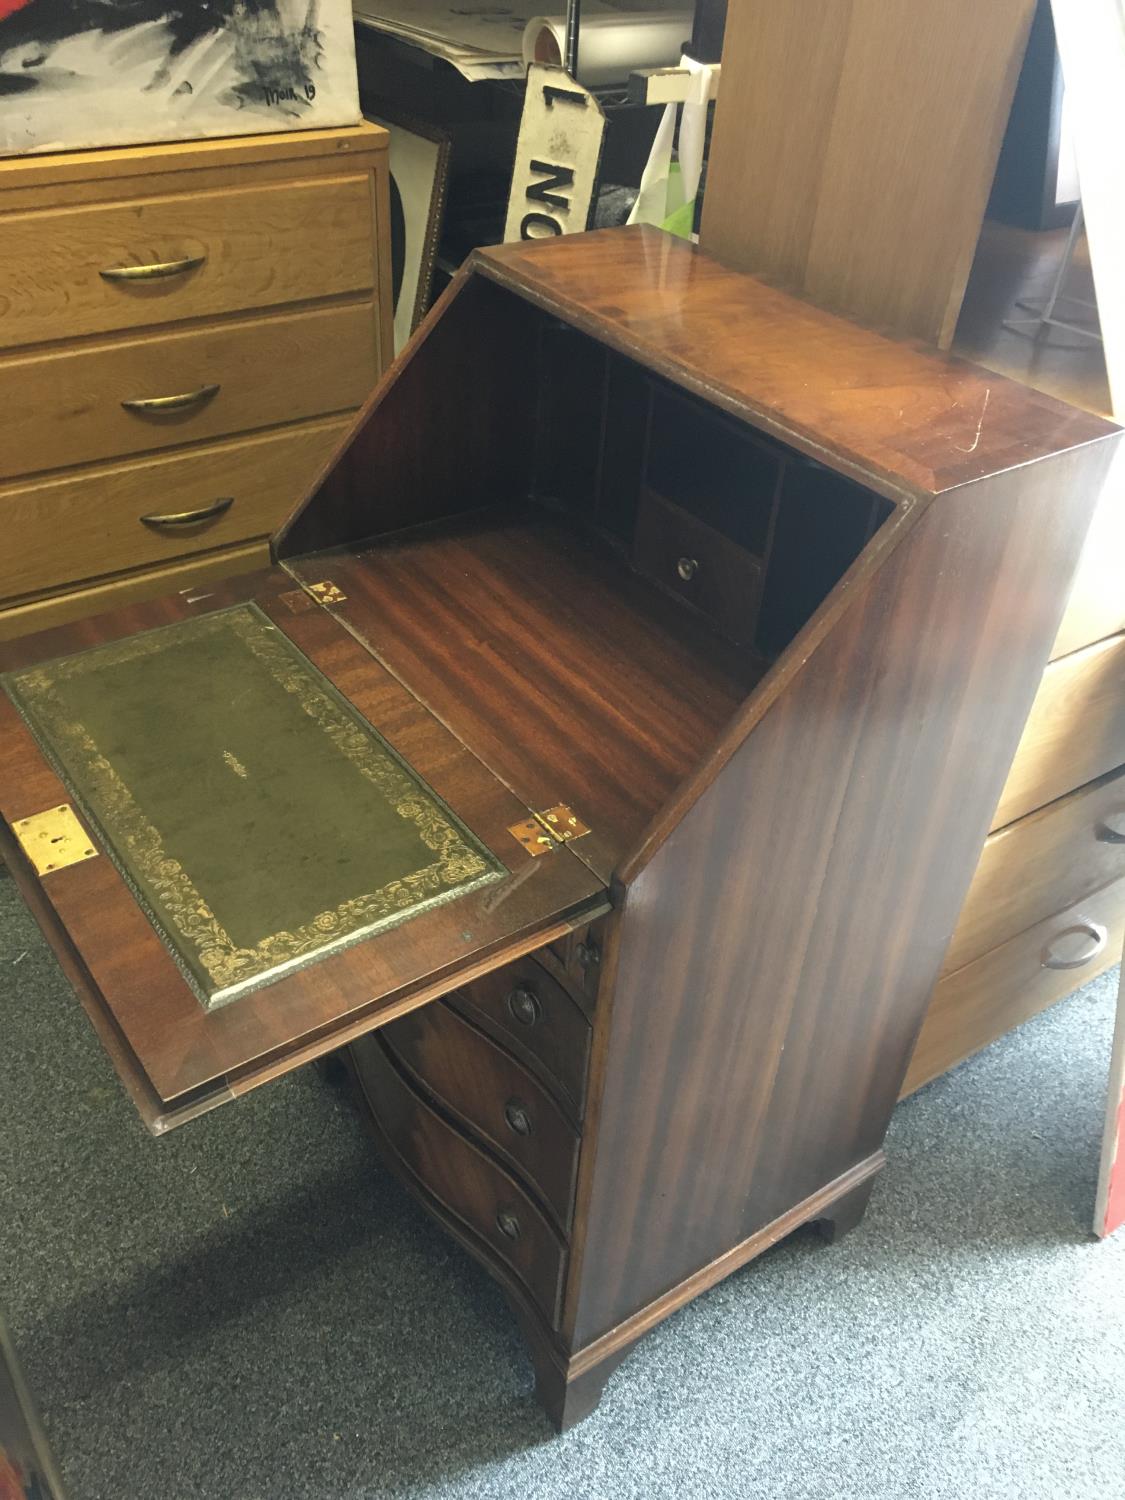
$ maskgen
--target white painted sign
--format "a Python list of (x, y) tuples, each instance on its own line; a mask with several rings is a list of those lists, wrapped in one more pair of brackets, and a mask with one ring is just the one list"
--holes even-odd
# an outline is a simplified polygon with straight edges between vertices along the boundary
[(584, 231), (590, 225), (597, 188), (606, 117), (596, 99), (559, 67), (533, 64), (528, 70), (525, 104), (519, 133), (504, 237), (506, 242), (542, 238)]

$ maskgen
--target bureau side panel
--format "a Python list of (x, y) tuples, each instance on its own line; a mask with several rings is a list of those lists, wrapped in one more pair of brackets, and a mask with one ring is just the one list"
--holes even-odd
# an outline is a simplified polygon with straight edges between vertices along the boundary
[(572, 1347), (582, 1347), (622, 1322), (879, 1149), (921, 1019), (1055, 632), (1111, 449), (1101, 443), (949, 493), (929, 506), (624, 894), (613, 989), (600, 1005), (595, 1041), (592, 1148), (584, 1152), (577, 1261), (568, 1292)]

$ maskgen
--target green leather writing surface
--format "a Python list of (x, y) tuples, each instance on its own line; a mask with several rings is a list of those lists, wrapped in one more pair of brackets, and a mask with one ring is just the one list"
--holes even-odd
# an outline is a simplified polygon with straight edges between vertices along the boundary
[(260, 609), (242, 604), (5, 676), (4, 685), (204, 1003), (213, 1008), (329, 951), (500, 877), (505, 869)]

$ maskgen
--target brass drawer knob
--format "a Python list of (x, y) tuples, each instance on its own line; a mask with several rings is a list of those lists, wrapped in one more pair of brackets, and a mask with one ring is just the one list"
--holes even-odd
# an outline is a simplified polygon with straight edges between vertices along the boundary
[(184, 527), (214, 518), (228, 511), (234, 503), (234, 497), (221, 497), (205, 506), (183, 512), (163, 513), (148, 513), (139, 517), (140, 522), (151, 527)]
[(533, 990), (527, 986), (518, 985), (507, 996), (507, 1007), (514, 1020), (527, 1027), (531, 1027), (540, 1020), (542, 1013), (541, 1003)]
[[(1104, 950), (1108, 939), (1107, 929), (1099, 923), (1086, 920), (1080, 920), (1056, 934), (1044, 949), (1040, 959), (1042, 967), (1057, 970), (1078, 969), (1088, 964)], [(1087, 939), (1076, 951), (1067, 956), (1056, 951), (1056, 946), (1061, 940), (1082, 935)]]
[(589, 940), (578, 944), (576, 950), (576, 956), (580, 965), (584, 969), (595, 966), (600, 963), (600, 948), (596, 942)]
[(515, 1241), (519, 1239), (521, 1232), (521, 1228), (518, 1217), (511, 1210), (501, 1209), (496, 1216), (496, 1224), (501, 1233), (510, 1240)]
[(141, 282), (168, 278), (183, 274), (202, 266), (206, 258), (205, 254), (163, 262), (106, 268), (98, 272), (102, 279), (111, 282)]
[(120, 404), (123, 408), (131, 412), (143, 414), (184, 410), (200, 405), (214, 397), (222, 387), (217, 383), (204, 385), (192, 391), (164, 396), (123, 399)]
[(532, 1123), (530, 1115), (526, 1107), (517, 1100), (513, 1099), (506, 1104), (504, 1110), (505, 1121), (510, 1129), (519, 1136), (527, 1137), (532, 1134)]
[(678, 559), (676, 570), (680, 579), (686, 582), (693, 581), (699, 569), (699, 562), (694, 558), (685, 556)]

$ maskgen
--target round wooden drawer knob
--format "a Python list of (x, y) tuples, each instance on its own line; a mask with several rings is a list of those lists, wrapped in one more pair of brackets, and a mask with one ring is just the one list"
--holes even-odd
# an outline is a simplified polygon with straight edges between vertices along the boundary
[(501, 1209), (496, 1215), (496, 1224), (501, 1233), (507, 1238), (514, 1241), (519, 1239), (521, 1231), (520, 1223), (517, 1216), (510, 1210)]
[(505, 1105), (504, 1114), (507, 1125), (515, 1134), (525, 1137), (532, 1135), (532, 1123), (530, 1115), (526, 1107), (517, 1100), (512, 1099)]
[(542, 1006), (535, 992), (528, 987), (520, 985), (513, 989), (508, 996), (507, 1005), (509, 1012), (516, 1021), (525, 1026), (530, 1027), (534, 1025), (540, 1020), (542, 1013)]

